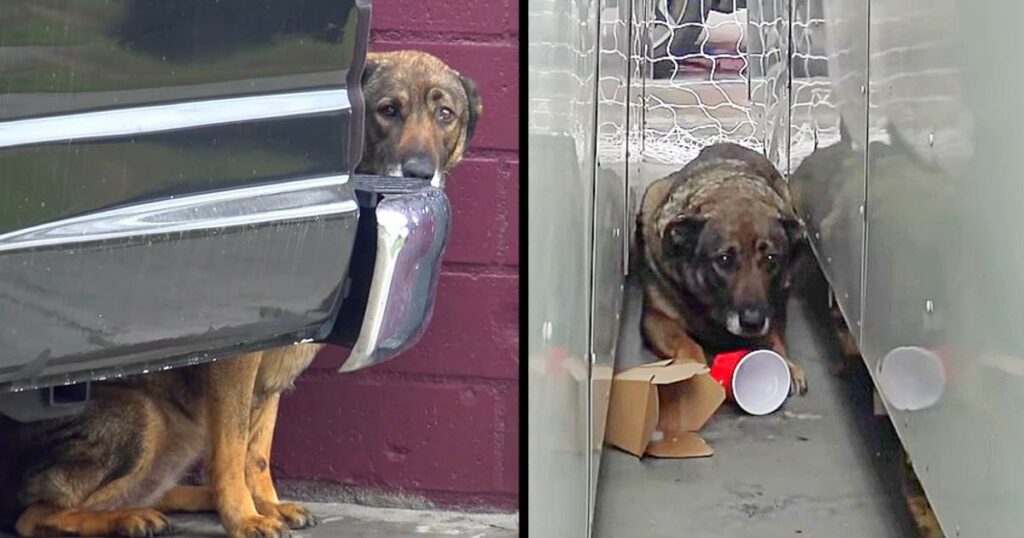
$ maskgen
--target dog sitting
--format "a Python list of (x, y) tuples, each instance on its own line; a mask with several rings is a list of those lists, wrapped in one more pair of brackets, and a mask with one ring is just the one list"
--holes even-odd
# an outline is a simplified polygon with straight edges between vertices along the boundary
[[(322, 345), (305, 344), (250, 353), (201, 365), (95, 384), (92, 398), (80, 416), (19, 425), (6, 422), (0, 436), (0, 515), (24, 537), (65, 535), (149, 537), (167, 532), (171, 528), (163, 512), (217, 511), (230, 538), (279, 538), (289, 535), (289, 530), (316, 524), (312, 514), (299, 504), (280, 502), (270, 475), (270, 454), (280, 395), (312, 361)], [(358, 167), (358, 172), (379, 175), (406, 175), (436, 181), (461, 161), (483, 108), (474, 83), (433, 56), (415, 51), (368, 54), (362, 83), (366, 104), (365, 155)], [(209, 484), (201, 486), (176, 486), (180, 478), (204, 452)]]
[[(719, 144), (707, 147), (684, 168), (651, 184), (644, 194), (637, 226), (638, 244), (642, 257), (641, 281), (644, 292), (642, 331), (647, 345), (661, 357), (705, 362), (709, 353), (744, 347), (769, 348), (786, 357), (784, 337), (786, 303), (804, 234), (803, 227), (793, 211), (783, 179), (767, 159), (753, 151), (734, 144)], [(788, 359), (795, 394), (805, 394), (807, 386), (803, 370)]]

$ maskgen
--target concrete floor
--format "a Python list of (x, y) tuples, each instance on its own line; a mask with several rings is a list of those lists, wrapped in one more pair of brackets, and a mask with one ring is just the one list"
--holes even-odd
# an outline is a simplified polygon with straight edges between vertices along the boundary
[[(863, 369), (841, 378), (835, 372), (841, 361), (833, 334), (816, 320), (828, 320), (804, 301), (791, 302), (787, 337), (791, 357), (805, 368), (810, 385), (806, 397), (791, 397), (782, 410), (765, 417), (746, 416), (726, 402), (701, 432), (716, 452), (711, 458), (680, 460), (647, 458), (643, 460), (613, 449), (604, 449), (595, 510), (594, 536), (598, 538), (747, 538), (766, 538), (804, 536), (819, 538), (890, 538), (915, 536), (899, 487), (899, 442), (887, 418), (873, 415), (871, 383)], [(654, 359), (642, 348), (637, 327), (641, 299), (632, 284), (627, 291), (617, 370)]]
[[(444, 538), (456, 537), (475, 538), (509, 538), (519, 536), (517, 515), (495, 514), (472, 514), (435, 511), (374, 508), (350, 504), (328, 503), (303, 503), (317, 515), (319, 523), (316, 527), (292, 533), (293, 538), (397, 538), (401, 537)], [(221, 538), (225, 536), (224, 531), (217, 518), (211, 514), (198, 515), (176, 515), (171, 518), (175, 526), (175, 532), (166, 536), (204, 538)], [(14, 536), (0, 532), (0, 536), (5, 538)]]

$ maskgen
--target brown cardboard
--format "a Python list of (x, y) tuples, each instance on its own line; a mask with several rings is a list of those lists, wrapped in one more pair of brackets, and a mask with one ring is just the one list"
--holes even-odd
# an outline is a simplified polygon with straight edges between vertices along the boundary
[[(702, 363), (669, 359), (638, 366), (613, 376), (606, 430), (605, 443), (640, 457), (644, 455), (666, 458), (685, 458), (710, 456), (714, 451), (697, 433), (725, 400), (725, 390), (708, 375), (709, 369)], [(661, 440), (651, 441), (655, 431), (663, 432)]]

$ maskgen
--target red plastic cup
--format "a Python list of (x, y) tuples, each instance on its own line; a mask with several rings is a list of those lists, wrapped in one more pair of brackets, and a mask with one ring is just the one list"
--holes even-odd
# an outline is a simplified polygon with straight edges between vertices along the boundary
[(783, 357), (770, 350), (737, 350), (716, 355), (710, 369), (710, 376), (724, 387), (727, 397), (748, 413), (754, 415), (766, 415), (780, 408), (788, 396), (791, 382), (789, 367)]

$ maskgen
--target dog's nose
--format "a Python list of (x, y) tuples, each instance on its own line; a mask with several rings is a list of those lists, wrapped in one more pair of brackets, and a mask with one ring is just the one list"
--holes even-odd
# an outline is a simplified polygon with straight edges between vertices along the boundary
[(745, 331), (756, 332), (762, 330), (766, 320), (766, 315), (761, 309), (753, 308), (745, 308), (740, 313), (740, 325)]
[(402, 175), (406, 177), (425, 179), (431, 179), (435, 174), (436, 168), (430, 160), (422, 157), (414, 156), (403, 161), (402, 166)]

